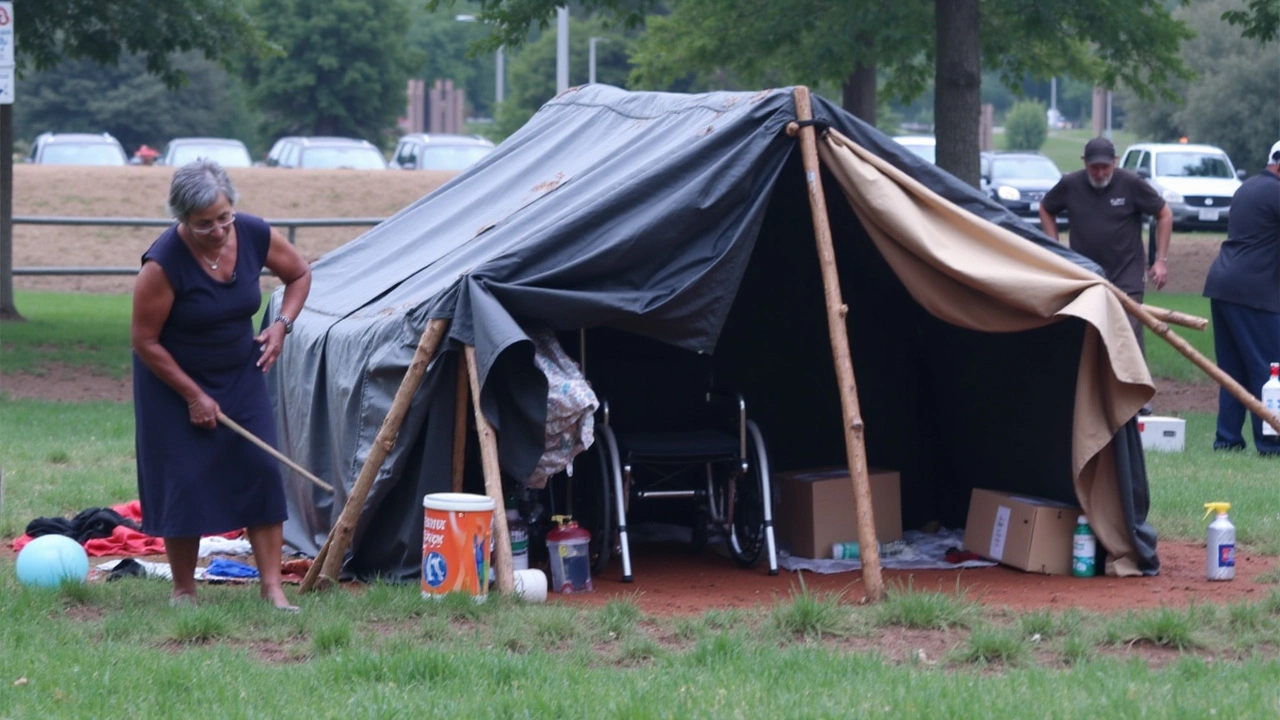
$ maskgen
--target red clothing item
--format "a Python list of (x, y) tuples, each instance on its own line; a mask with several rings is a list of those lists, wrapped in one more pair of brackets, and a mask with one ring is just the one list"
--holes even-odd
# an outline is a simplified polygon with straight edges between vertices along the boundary
[[(113, 556), (133, 556), (165, 554), (165, 546), (162, 538), (151, 536), (123, 525), (115, 527), (110, 537), (89, 540), (84, 545), (87, 554), (92, 557)], [(134, 500), (110, 508), (123, 516), (140, 524), (142, 517), (140, 501)], [(20, 552), (23, 547), (34, 538), (24, 534), (13, 541), (12, 548), (15, 552)], [(221, 537), (232, 539), (241, 537), (243, 530), (222, 534)]]

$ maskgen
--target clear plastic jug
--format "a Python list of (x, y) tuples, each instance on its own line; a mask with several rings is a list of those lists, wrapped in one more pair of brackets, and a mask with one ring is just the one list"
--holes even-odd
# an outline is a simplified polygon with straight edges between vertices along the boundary
[(553, 516), (552, 520), (557, 523), (557, 527), (547, 533), (547, 542), (550, 564), (552, 589), (561, 593), (586, 592), (593, 591), (591, 576), (589, 547), (590, 533), (579, 526), (567, 516)]

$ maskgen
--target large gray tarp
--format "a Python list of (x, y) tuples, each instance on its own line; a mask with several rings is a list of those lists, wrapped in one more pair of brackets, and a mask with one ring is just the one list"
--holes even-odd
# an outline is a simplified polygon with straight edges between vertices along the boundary
[[(337, 487), (332, 496), (295, 477), (286, 482), (291, 507), (285, 541), (311, 555), (323, 542), (367, 456), (429, 318), (450, 318), (448, 341), (429, 370), (363, 511), (345, 568), (354, 575), (411, 578), (419, 571), (423, 495), (450, 489), (455, 381), (462, 343), (477, 349), (483, 409), (499, 433), (500, 464), (508, 478), (527, 478), (543, 448), (546, 382), (534, 367), (526, 328), (589, 329), (587, 376), (600, 387), (623, 394), (642, 380), (631, 362), (624, 380), (609, 364), (653, 354), (657, 371), (667, 348), (709, 364), (753, 398), (777, 468), (844, 463), (844, 445), (806, 189), (796, 140), (784, 131), (795, 118), (792, 90), (694, 95), (632, 93), (600, 85), (570, 89), (545, 105), (527, 125), (461, 176), (313, 264), (313, 290), (271, 378), (283, 451)], [(872, 463), (902, 469), (907, 524), (934, 518), (957, 525), (973, 486), (1007, 489), (1074, 501), (1070, 453), (1071, 417), (1083, 323), (1067, 320), (1043, 329), (1003, 334), (974, 332), (937, 321), (914, 302), (872, 245), (834, 180), (824, 174)], [(986, 198), (822, 98), (814, 97), (814, 117), (949, 201), (1085, 268), (1098, 269)], [(1156, 572), (1155, 534), (1146, 523), (1147, 485), (1140, 451), (1122, 453), (1119, 496), (1142, 572)]]

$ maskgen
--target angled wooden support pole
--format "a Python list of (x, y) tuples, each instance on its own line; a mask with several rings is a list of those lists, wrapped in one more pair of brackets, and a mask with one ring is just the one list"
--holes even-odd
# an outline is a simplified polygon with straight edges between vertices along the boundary
[(315, 588), (318, 580), (322, 579), (322, 588), (338, 580), (345, 555), (372, 485), (387, 456), (393, 447), (414, 395), (420, 386), (427, 368), (434, 356), (449, 324), (448, 319), (434, 319), (429, 321), (420, 339), (409, 367), (375, 439), (364, 464), (339, 517), (301, 584), (300, 592), (308, 592)]
[(1223, 371), (1213, 362), (1208, 359), (1185, 340), (1176, 334), (1163, 322), (1156, 317), (1144, 306), (1131, 299), (1124, 291), (1113, 285), (1108, 284), (1111, 291), (1119, 300), (1129, 314), (1140, 319), (1144, 325), (1161, 337), (1230, 393), (1251, 412), (1280, 432), (1280, 417), (1269, 412), (1261, 401)]
[(1144, 304), (1140, 306), (1145, 309), (1155, 318), (1162, 321), (1201, 331), (1205, 330), (1208, 325), (1208, 319), (1151, 305)]
[(496, 434), (481, 409), (480, 390), (475, 348), (469, 345), (464, 348), (477, 430), (479, 436), (484, 482), (487, 495), (495, 501), (493, 521), (495, 532), (494, 544), (495, 552), (494, 572), (498, 591), (504, 594), (514, 593), (514, 574), (512, 552), (506, 516), (498, 456)]
[[(787, 127), (788, 134), (799, 137), (824, 288), (830, 337), (843, 414), (844, 434), (856, 514), (864, 585), (869, 601), (881, 601), (885, 593), (873, 513), (866, 458), (864, 425), (860, 413), (856, 382), (849, 349), (846, 319), (848, 308), (843, 302), (821, 176), (814, 128), (793, 123)], [(810, 96), (807, 87), (799, 86), (794, 91), (797, 119), (802, 122), (812, 119)]]

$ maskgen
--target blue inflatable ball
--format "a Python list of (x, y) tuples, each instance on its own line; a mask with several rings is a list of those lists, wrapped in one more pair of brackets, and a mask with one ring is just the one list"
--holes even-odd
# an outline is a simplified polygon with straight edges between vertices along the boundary
[(22, 548), (16, 560), (16, 572), (19, 582), (25, 585), (41, 587), (57, 587), (64, 581), (83, 583), (88, 577), (89, 563), (86, 551), (77, 541), (62, 535), (45, 535), (34, 539)]

